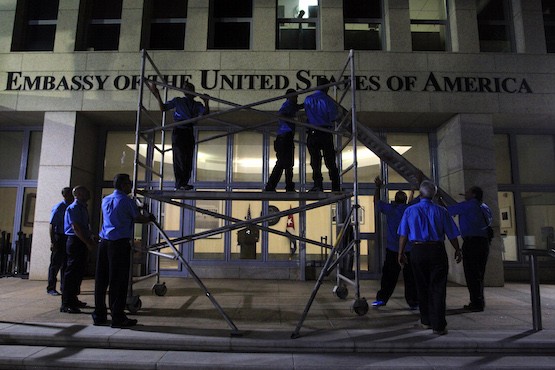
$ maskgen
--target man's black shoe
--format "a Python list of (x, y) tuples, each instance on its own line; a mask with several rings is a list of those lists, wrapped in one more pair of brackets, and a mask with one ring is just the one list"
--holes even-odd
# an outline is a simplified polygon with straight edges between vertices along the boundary
[(87, 307), (87, 303), (82, 301), (78, 300), (75, 306), (80, 308), (84, 308)]
[(76, 307), (68, 306), (61, 306), (60, 311), (61, 312), (73, 314), (77, 314), (82, 312), (81, 311), (80, 308)]
[(48, 289), (47, 294), (54, 296), (59, 296), (61, 295), (58, 291), (54, 290), (49, 290)]
[(482, 312), (484, 311), (484, 307), (476, 306), (477, 305), (468, 304), (463, 306), (463, 309), (472, 312)]
[(310, 192), (323, 192), (323, 188), (319, 186), (315, 186), (308, 191)]
[(136, 325), (138, 321), (136, 319), (132, 319), (126, 318), (123, 320), (116, 320), (118, 321), (112, 320), (111, 328), (126, 328), (131, 327)]
[(96, 315), (95, 313), (92, 314), (93, 324), (95, 326), (107, 326), (108, 324), (107, 316), (100, 315)]

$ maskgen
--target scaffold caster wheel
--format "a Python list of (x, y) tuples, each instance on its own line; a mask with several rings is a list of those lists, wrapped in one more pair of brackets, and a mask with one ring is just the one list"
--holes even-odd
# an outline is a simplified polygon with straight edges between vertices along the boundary
[(356, 299), (353, 304), (352, 309), (355, 313), (361, 316), (365, 315), (368, 311), (369, 310), (369, 306), (365, 298), (359, 298), (361, 299)]
[(133, 297), (128, 297), (127, 302), (127, 309), (131, 314), (135, 314), (136, 313), (140, 310), (142, 306), (142, 302), (139, 297), (140, 296), (131, 296)]
[(346, 298), (348, 295), (348, 289), (344, 286), (336, 286), (333, 288), (333, 292), (338, 298), (342, 299), (346, 299)]
[(164, 296), (167, 292), (167, 287), (165, 284), (165, 282), (164, 282), (160, 284), (155, 284), (152, 289), (153, 292), (158, 296)]

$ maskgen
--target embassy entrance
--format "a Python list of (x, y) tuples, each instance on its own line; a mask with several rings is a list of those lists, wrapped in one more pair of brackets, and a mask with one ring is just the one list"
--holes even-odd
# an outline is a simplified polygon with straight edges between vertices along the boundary
[[(239, 229), (186, 243), (180, 245), (182, 253), (196, 271), (210, 277), (247, 276), (266, 278), (299, 279), (303, 266), (306, 279), (313, 277), (328, 256), (329, 248), (293, 240), (287, 237), (260, 230), (252, 230), (247, 241)], [(273, 127), (257, 132), (242, 132), (224, 136), (225, 132), (199, 127), (197, 133), (196, 167), (193, 172), (195, 191), (220, 191), (224, 192), (261, 191), (275, 162)], [(388, 183), (387, 201), (392, 200), (396, 191), (408, 189), (408, 183), (381, 161), (368, 149), (358, 144), (359, 177), (359, 217), (361, 246), (361, 278), (372, 279), (380, 277), (384, 240), (381, 226), (376, 227), (373, 199), (375, 189), (374, 178), (379, 175)], [(335, 242), (338, 230), (336, 205), (332, 204), (307, 211), (269, 220), (265, 226), (283, 232), (287, 232), (329, 245)], [(258, 217), (302, 206), (301, 202), (277, 200), (252, 201), (234, 200), (198, 200), (180, 200), (240, 220)], [(188, 235), (223, 226), (223, 220), (187, 210), (173, 204), (162, 204), (162, 226), (171, 238)], [(104, 185), (109, 189), (111, 178), (118, 172), (132, 172), (134, 153), (134, 133), (127, 131), (106, 131)], [(430, 167), (430, 134), (425, 132), (416, 133), (396, 133), (380, 134), (401, 154), (426, 172)], [(294, 177), (297, 191), (307, 191), (312, 185), (310, 166), (298, 165), (308, 161), (304, 143), (304, 132), (300, 131), (296, 135)], [(179, 261), (160, 258), (160, 270), (162, 275), (181, 276), (188, 274)], [(164, 160), (164, 188), (173, 190), (173, 175), (171, 155), (165, 155)], [(352, 150), (348, 145), (341, 155), (341, 167), (349, 167)], [(343, 179), (343, 188), (347, 191), (353, 188), (352, 177), (348, 172)], [(155, 268), (156, 260), (150, 255), (150, 270)], [(323, 166), (324, 181), (327, 179), (327, 169)], [(278, 191), (283, 191), (284, 183), (278, 184)], [(155, 158), (156, 165), (160, 165), (160, 158)], [(208, 140), (218, 134), (223, 137)], [(147, 155), (146, 151), (140, 153), (141, 157)], [(169, 146), (170, 142), (168, 137), (165, 142)]]

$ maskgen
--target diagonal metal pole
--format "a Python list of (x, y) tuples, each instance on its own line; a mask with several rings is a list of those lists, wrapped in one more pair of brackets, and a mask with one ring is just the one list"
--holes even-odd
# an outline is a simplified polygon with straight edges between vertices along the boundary
[(232, 329), (231, 336), (241, 336), (242, 334), (235, 325), (203, 283), (193, 270), (189, 264), (171, 241), (169, 237), (163, 230), (161, 226), (158, 222), (152, 222), (156, 227), (173, 251), (174, 254), (177, 258), (185, 267), (197, 284), (204, 292), (207, 298), (211, 301), (214, 306), (222, 316), (227, 323)]

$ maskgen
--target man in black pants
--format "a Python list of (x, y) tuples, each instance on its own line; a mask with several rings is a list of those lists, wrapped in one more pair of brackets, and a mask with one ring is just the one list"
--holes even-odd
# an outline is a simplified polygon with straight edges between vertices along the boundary
[(407, 195), (402, 191), (398, 191), (395, 195), (394, 201), (390, 204), (380, 200), (380, 189), (383, 184), (382, 180), (378, 176), (375, 179), (376, 188), (374, 198), (374, 203), (376, 210), (386, 215), (387, 221), (387, 235), (386, 254), (382, 270), (382, 275), (380, 289), (376, 295), (376, 300), (371, 305), (375, 307), (385, 306), (393, 293), (397, 283), (401, 269), (403, 272), (405, 299), (411, 310), (418, 310), (418, 300), (417, 293), (410, 261), (410, 245), (406, 248), (407, 263), (401, 268), (398, 263), (399, 238), (397, 230), (404, 212), (409, 206), (414, 194), (414, 190), (411, 190), (409, 201), (407, 205)]
[[(179, 125), (173, 128), (172, 135), (173, 164), (175, 179), (175, 190), (192, 190), (193, 186), (189, 184), (192, 172), (195, 146), (195, 138), (194, 136), (193, 123), (183, 125)], [(204, 115), (209, 114), (209, 101), (206, 96), (202, 96), (204, 104), (194, 100), (195, 95), (185, 92), (183, 97), (177, 97), (165, 103), (161, 99), (160, 94), (155, 84), (147, 84), (158, 103), (161, 111), (166, 111), (174, 109), (173, 118), (175, 122), (183, 121)], [(195, 88), (192, 83), (186, 82), (184, 89), (190, 92), (195, 92)]]
[[(294, 151), (294, 146), (295, 124), (291, 122), (280, 119), (276, 139), (274, 143), (274, 148), (276, 152), (276, 163), (265, 187), (264, 191), (275, 191), (277, 185), (284, 171), (285, 171), (286, 192), (295, 192), (295, 185), (293, 181)], [(297, 103), (298, 96), (294, 95), (287, 98), (278, 112), (279, 115), (291, 119), (295, 119), (297, 112), (304, 106)], [(295, 89), (288, 89), (285, 94), (291, 94), (295, 93)]]
[(80, 313), (82, 308), (86, 306), (87, 304), (78, 300), (81, 285), (86, 268), (88, 249), (94, 249), (97, 241), (97, 236), (92, 234), (90, 229), (89, 216), (87, 208), (87, 202), (90, 198), (90, 192), (85, 186), (76, 186), (72, 192), (75, 200), (67, 208), (64, 217), (64, 232), (67, 237), (66, 250), (67, 258), (66, 269), (64, 275), (64, 282), (62, 290), (62, 303), (60, 311), (70, 313)]
[(490, 209), (483, 201), (483, 190), (477, 186), (473, 186), (464, 193), (465, 201), (448, 207), (449, 214), (453, 216), (459, 215), (459, 225), (463, 241), (462, 249), (464, 257), (463, 264), (466, 282), (470, 298), (469, 304), (462, 307), (466, 310), (474, 312), (478, 312), (483, 311), (485, 307), (484, 288), (484, 278), (487, 261), (489, 253), (489, 241), (487, 228), (491, 225), (492, 219), (492, 214)]
[(145, 223), (155, 219), (152, 215), (142, 215), (134, 201), (128, 195), (132, 189), (132, 182), (128, 174), (117, 174), (114, 179), (114, 192), (103, 199), (102, 204), (103, 223), (100, 235), (101, 241), (98, 247), (97, 262), (95, 274), (95, 309), (92, 315), (94, 325), (107, 325), (107, 310), (105, 296), (109, 286), (109, 305), (112, 318), (111, 326), (117, 328), (123, 328), (136, 325), (137, 320), (128, 318), (124, 312), (127, 295), (131, 258), (131, 243), (133, 239), (135, 222)]
[(445, 208), (431, 202), (437, 191), (437, 187), (426, 179), (420, 185), (420, 191), (421, 199), (418, 203), (407, 208), (404, 213), (398, 230), (399, 238), (399, 247), (398, 262), (402, 267), (407, 261), (404, 252), (408, 241), (412, 243), (411, 262), (417, 288), (421, 320), (419, 325), (423, 328), (432, 329), (434, 334), (441, 335), (447, 334), (446, 309), (446, 291), (448, 271), (448, 261), (444, 241), (446, 235), (455, 250), (456, 263), (460, 263), (462, 257), (457, 238), (460, 234), (456, 225)]
[[(313, 173), (314, 186), (309, 191), (323, 191), (323, 178), (321, 170), (322, 156), (325, 164), (328, 169), (333, 192), (340, 191), (340, 180), (338, 168), (336, 162), (336, 154), (333, 137), (332, 133), (322, 131), (315, 129), (308, 129), (307, 146), (310, 156), (310, 163)], [(326, 95), (330, 87), (326, 86), (306, 97), (304, 103), (305, 110), (307, 117), (308, 123), (319, 128), (330, 130), (335, 130), (334, 123), (338, 118), (338, 113), (336, 105), (332, 98)], [(326, 78), (318, 77), (318, 86), (325, 85), (331, 83)]]
[(58, 296), (61, 294), (56, 290), (57, 276), (58, 272), (60, 272), (60, 290), (63, 290), (63, 285), (66, 262), (66, 248), (67, 238), (64, 232), (64, 217), (66, 209), (73, 201), (72, 191), (70, 187), (64, 187), (61, 193), (64, 199), (53, 207), (51, 214), (49, 233), (50, 233), (51, 245), (50, 249), (51, 253), (50, 264), (48, 272), (48, 276), (47, 293), (53, 296)]

